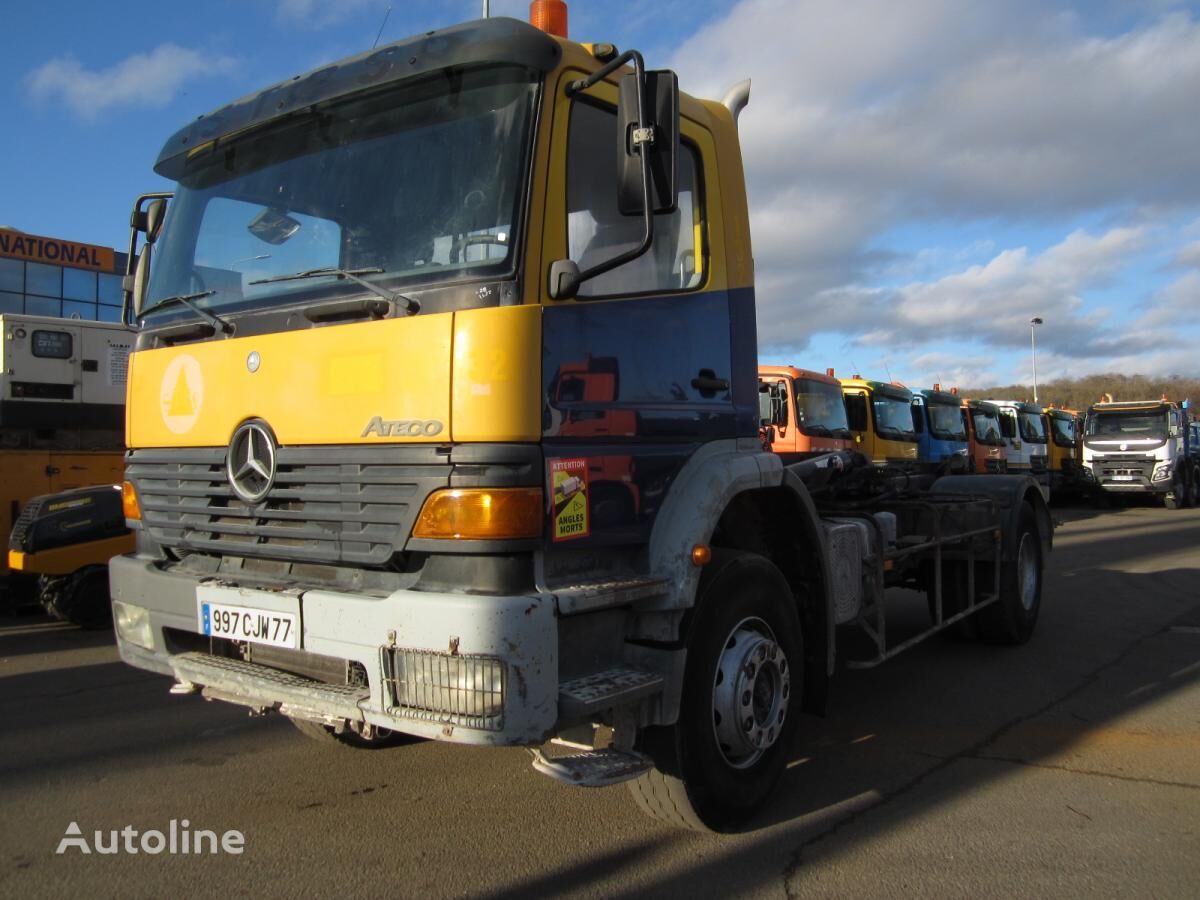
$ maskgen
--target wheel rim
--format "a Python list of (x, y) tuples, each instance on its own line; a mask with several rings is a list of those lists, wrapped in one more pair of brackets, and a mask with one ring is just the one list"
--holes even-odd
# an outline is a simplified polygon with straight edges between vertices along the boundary
[(1019, 595), (1023, 608), (1028, 612), (1034, 609), (1036, 602), (1038, 586), (1037, 554), (1036, 537), (1030, 532), (1025, 532), (1022, 537), (1019, 549), (1017, 564), (1018, 584)]
[(790, 699), (791, 668), (783, 651), (767, 623), (758, 618), (747, 618), (738, 623), (730, 632), (724, 642), (714, 678), (712, 697), (712, 714), (714, 734), (720, 753), (729, 766), (741, 769), (754, 765), (781, 737)]

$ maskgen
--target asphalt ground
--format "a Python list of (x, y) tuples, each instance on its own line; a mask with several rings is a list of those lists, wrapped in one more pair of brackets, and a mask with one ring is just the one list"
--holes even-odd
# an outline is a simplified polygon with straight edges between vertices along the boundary
[[(593, 790), (563, 787), (531, 771), (526, 750), (469, 748), (424, 741), (377, 752), (328, 747), (304, 737), (279, 717), (251, 718), (238, 708), (167, 694), (170, 681), (120, 664), (109, 633), (85, 632), (35, 616), (0, 618), (0, 897), (482, 896), (1111, 897), (1200, 898), (1200, 511), (1137, 507), (1114, 511), (1055, 509), (1061, 522), (1048, 563), (1040, 624), (1032, 642), (1018, 649), (932, 639), (874, 670), (838, 672), (828, 717), (805, 717), (791, 763), (772, 803), (739, 835), (708, 835), (671, 830), (641, 815), (624, 786)], [(96, 831), (168, 831), (173, 818), (178, 829), (241, 833), (241, 854), (82, 853), (77, 844), (55, 853), (73, 823), (93, 847)], [(925, 599), (911, 593), (892, 627), (924, 623)]]

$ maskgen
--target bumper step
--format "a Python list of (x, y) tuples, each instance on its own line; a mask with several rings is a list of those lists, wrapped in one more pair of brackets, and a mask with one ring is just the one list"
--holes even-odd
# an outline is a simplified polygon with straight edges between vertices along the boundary
[(557, 598), (558, 611), (563, 615), (571, 615), (600, 609), (626, 605), (637, 601), (660, 596), (667, 591), (669, 584), (665, 578), (624, 578), (600, 582), (590, 582), (554, 588), (548, 592)]
[(582, 753), (548, 758), (541, 750), (534, 750), (533, 768), (540, 773), (566, 784), (588, 787), (603, 787), (635, 779), (651, 769), (654, 765), (648, 757), (633, 751), (622, 751), (609, 748)]
[(560, 717), (573, 719), (587, 716), (610, 708), (624, 706), (662, 691), (665, 680), (661, 674), (631, 667), (627, 668), (615, 668), (563, 682), (560, 686), (559, 695)]
[(358, 703), (369, 698), (369, 689), (365, 686), (328, 684), (246, 661), (190, 652), (172, 656), (170, 662), (178, 680), (184, 683), (202, 685), (206, 696), (254, 707), (274, 708), (286, 714), (319, 719), (337, 718), (358, 721), (363, 718)]

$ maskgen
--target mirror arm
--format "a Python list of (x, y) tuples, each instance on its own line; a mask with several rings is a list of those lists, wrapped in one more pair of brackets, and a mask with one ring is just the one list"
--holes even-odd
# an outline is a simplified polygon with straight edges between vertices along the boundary
[[(641, 256), (649, 250), (653, 239), (653, 214), (651, 206), (651, 182), (649, 157), (644, 151), (645, 144), (654, 142), (652, 136), (648, 141), (634, 140), (640, 160), (642, 177), (643, 211), (644, 233), (639, 245), (611, 259), (602, 261), (580, 273), (578, 277), (579, 284), (627, 263)], [(630, 62), (633, 64), (638, 85), (637, 98), (637, 130), (644, 135), (648, 129), (644, 105), (645, 101), (645, 74), (643, 57), (638, 50), (628, 50), (608, 62), (585, 79), (573, 81), (566, 88), (567, 97), (571, 97), (593, 86), (618, 69)]]

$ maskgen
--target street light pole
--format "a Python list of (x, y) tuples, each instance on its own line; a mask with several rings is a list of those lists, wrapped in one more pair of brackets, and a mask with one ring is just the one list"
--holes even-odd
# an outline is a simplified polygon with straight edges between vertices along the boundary
[(1036, 367), (1036, 347), (1035, 334), (1036, 326), (1043, 325), (1043, 319), (1040, 317), (1034, 317), (1030, 320), (1031, 336), (1031, 352), (1033, 376), (1033, 402), (1038, 404), (1037, 374)]

